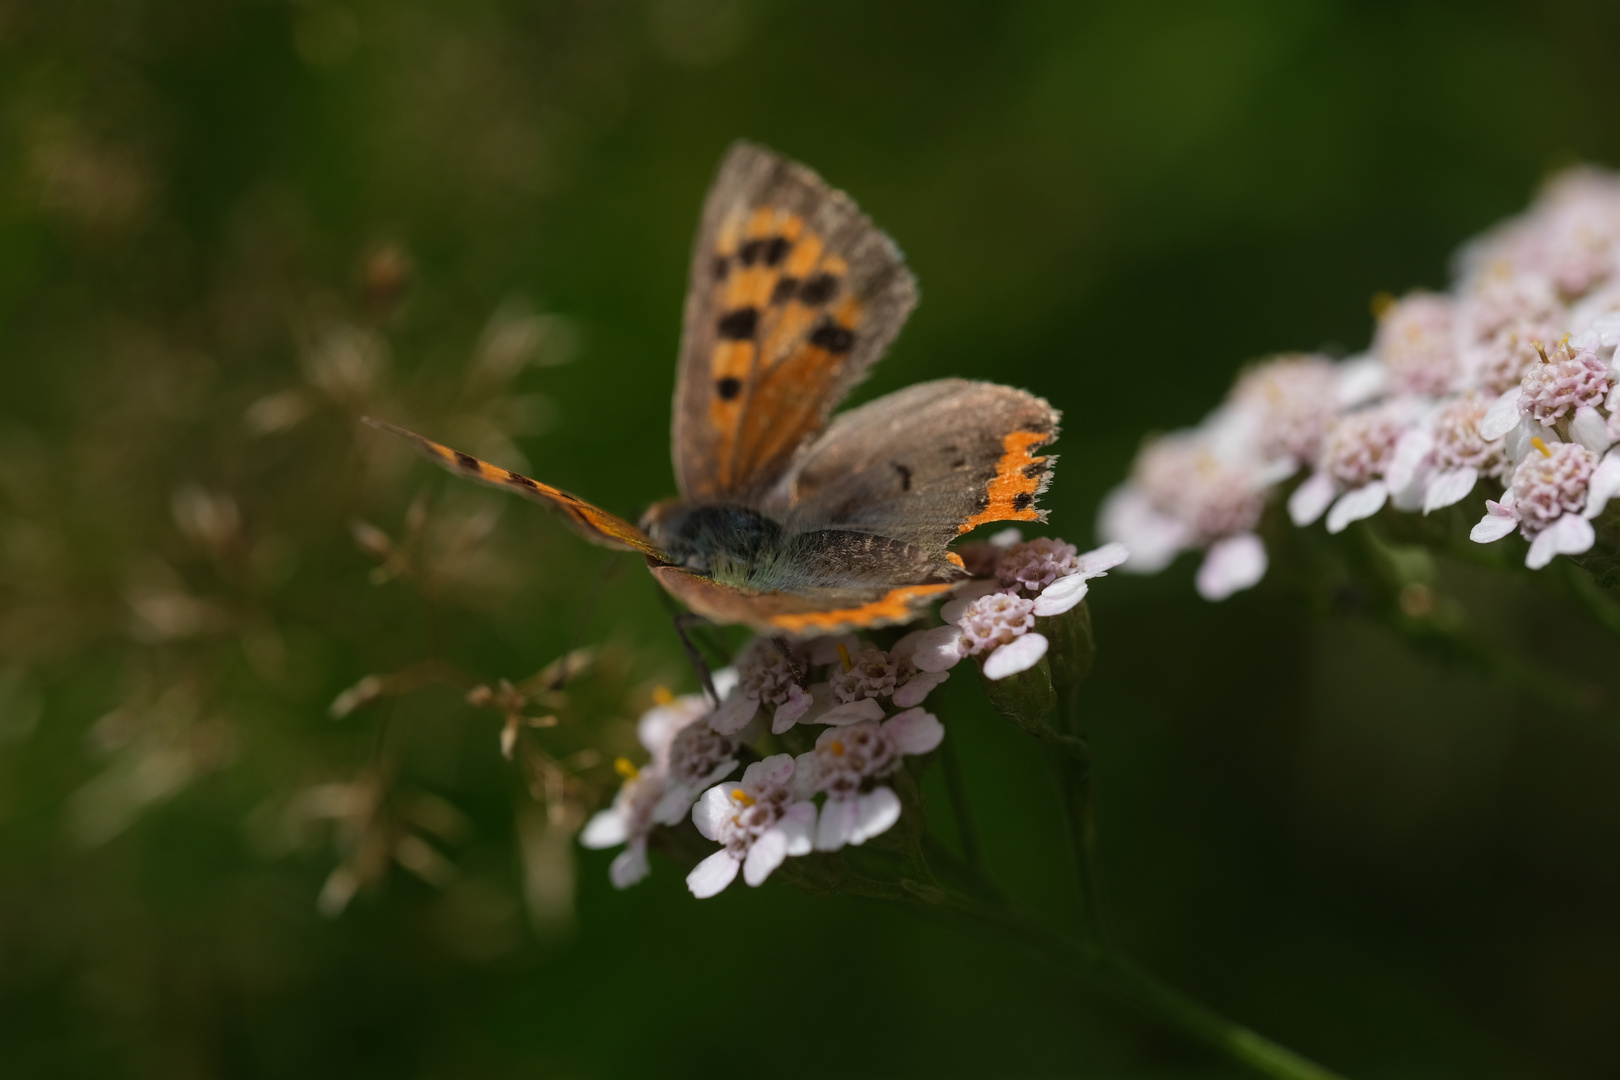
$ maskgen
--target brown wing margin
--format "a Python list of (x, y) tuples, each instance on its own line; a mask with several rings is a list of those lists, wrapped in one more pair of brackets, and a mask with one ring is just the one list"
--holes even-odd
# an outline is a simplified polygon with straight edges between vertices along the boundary
[(728, 152), (707, 197), (691, 263), (672, 429), (674, 463), (682, 494), (688, 501), (730, 500), (752, 502), (768, 489), (802, 445), (824, 428), (832, 410), (884, 352), (916, 302), (915, 283), (895, 245), (841, 192), (830, 189), (812, 170), (755, 145), (739, 142)]
[(570, 494), (435, 442), (411, 431), (371, 417), (361, 417), (367, 425), (400, 437), (412, 443), (426, 456), (452, 472), (490, 485), (512, 490), (562, 513), (576, 532), (591, 542), (614, 549), (638, 552), (658, 562), (668, 562), (667, 557), (644, 532), (620, 518)]

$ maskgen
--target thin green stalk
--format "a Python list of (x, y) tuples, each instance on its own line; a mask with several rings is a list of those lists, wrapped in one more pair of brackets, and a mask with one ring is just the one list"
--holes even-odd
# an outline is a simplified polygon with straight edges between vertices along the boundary
[(912, 897), (938, 911), (997, 932), (1119, 1002), (1202, 1045), (1273, 1080), (1342, 1080), (1339, 1075), (1220, 1015), (1179, 992), (1118, 953), (1075, 942), (1049, 932), (1015, 908), (959, 896), (936, 886), (908, 880), (900, 883)]
[(941, 759), (949, 798), (964, 859), (968, 865), (978, 870), (982, 864), (982, 851), (970, 808), (966, 786), (953, 740), (947, 738), (943, 743)]
[(1078, 886), (1081, 931), (1085, 940), (1100, 949), (1105, 947), (1098, 876), (1096, 872), (1096, 829), (1093, 811), (1091, 758), (1088, 745), (1077, 736), (1069, 735), (1055, 741), (1055, 762), (1059, 775)]

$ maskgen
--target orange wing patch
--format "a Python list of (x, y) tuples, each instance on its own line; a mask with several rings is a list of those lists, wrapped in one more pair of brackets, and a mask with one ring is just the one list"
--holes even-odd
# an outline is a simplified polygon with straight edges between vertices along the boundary
[(1034, 455), (1032, 450), (1053, 440), (1053, 434), (1018, 429), (1006, 435), (1002, 440), (1003, 453), (997, 465), (996, 475), (987, 488), (987, 501), (985, 507), (959, 526), (958, 533), (965, 533), (982, 524), (999, 521), (1027, 521), (1044, 520), (1044, 512), (1034, 507), (1035, 498), (1048, 486), (1053, 458)]
[(708, 423), (714, 434), (717, 489), (729, 490), (805, 440), (823, 422), (822, 407), (827, 389), (837, 381), (862, 324), (862, 304), (843, 292), (850, 265), (843, 257), (825, 252), (826, 240), (808, 229), (802, 216), (765, 205), (730, 217), (719, 231), (715, 254), (716, 339), (709, 362), (713, 390), (708, 409)]
[(905, 621), (915, 616), (921, 604), (954, 587), (950, 584), (927, 584), (900, 587), (889, 591), (880, 599), (857, 607), (834, 610), (776, 614), (767, 620), (774, 627), (795, 634), (811, 633), (818, 634), (848, 629), (858, 629)]
[(660, 562), (667, 562), (667, 557), (644, 532), (620, 518), (568, 493), (435, 442), (406, 429), (369, 417), (362, 417), (367, 424), (410, 441), (429, 457), (453, 472), (487, 483), (515, 490), (534, 500), (563, 513), (577, 532), (596, 543), (621, 550), (636, 551)]

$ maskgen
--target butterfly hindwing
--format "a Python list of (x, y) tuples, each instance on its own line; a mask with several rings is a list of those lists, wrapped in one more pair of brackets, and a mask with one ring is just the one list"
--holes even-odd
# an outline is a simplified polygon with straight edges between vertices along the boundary
[(656, 561), (667, 561), (666, 556), (642, 530), (618, 517), (570, 494), (435, 442), (411, 431), (367, 416), (364, 420), (372, 426), (410, 441), (425, 455), (454, 473), (495, 486), (514, 491), (561, 513), (577, 533), (594, 543), (619, 550), (636, 551)]
[(952, 583), (935, 581), (862, 588), (822, 588), (797, 591), (753, 592), (731, 588), (676, 566), (654, 566), (651, 570), (664, 588), (693, 611), (719, 623), (747, 625), (761, 633), (797, 636), (814, 636), (909, 622), (951, 589)]
[(1039, 454), (1038, 449), (1056, 438), (1060, 413), (1044, 400), (1014, 388), (959, 379), (943, 379), (911, 386), (839, 415), (823, 435), (806, 449), (762, 509), (794, 532), (844, 527), (886, 536), (943, 557), (948, 543), (979, 525), (999, 521), (1045, 521), (1045, 513), (1035, 503), (1048, 484), (1056, 456)]
[(916, 303), (915, 283), (896, 246), (841, 192), (832, 190), (812, 171), (757, 146), (739, 142), (728, 152), (707, 199), (692, 259), (673, 415), (673, 457), (682, 496), (689, 502), (755, 501), (774, 484), (799, 448), (824, 428), (833, 409), (882, 354)]

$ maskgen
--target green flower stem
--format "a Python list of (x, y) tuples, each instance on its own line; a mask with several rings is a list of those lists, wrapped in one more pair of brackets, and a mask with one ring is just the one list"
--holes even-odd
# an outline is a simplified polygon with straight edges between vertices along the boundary
[(1066, 814), (1078, 885), (1081, 931), (1085, 940), (1099, 949), (1106, 947), (1101, 917), (1101, 903), (1095, 857), (1096, 829), (1092, 806), (1092, 773), (1089, 746), (1075, 735), (1049, 736), (1049, 742), (1053, 745)]
[(942, 745), (941, 761), (949, 799), (964, 859), (968, 865), (976, 870), (981, 867), (981, 848), (969, 805), (967, 790), (953, 740), (947, 738)]
[(1096, 990), (1261, 1075), (1279, 1080), (1342, 1080), (1338, 1075), (1253, 1031), (1223, 1017), (1171, 987), (1117, 952), (1074, 942), (1050, 932), (1014, 908), (960, 896), (934, 885), (905, 879), (899, 884), (914, 900), (940, 912), (993, 931), (1062, 968)]

